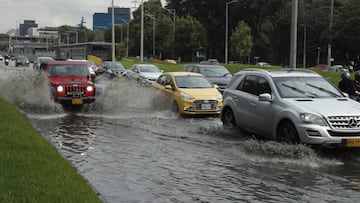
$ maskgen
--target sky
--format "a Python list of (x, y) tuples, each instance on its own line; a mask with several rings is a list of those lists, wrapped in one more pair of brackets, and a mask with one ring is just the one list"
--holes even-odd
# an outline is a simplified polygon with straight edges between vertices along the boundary
[[(38, 28), (42, 28), (46, 26), (53, 27), (64, 25), (76, 26), (81, 23), (81, 18), (84, 17), (86, 27), (92, 30), (92, 18), (94, 13), (107, 13), (107, 8), (111, 6), (112, 0), (0, 0), (0, 33), (5, 33), (12, 29), (19, 28), (19, 24), (24, 22), (24, 20), (34, 20), (38, 24)], [(131, 11), (141, 3), (141, 0), (114, 0), (114, 6), (120, 7), (131, 8)], [(163, 6), (165, 1), (161, 0)]]

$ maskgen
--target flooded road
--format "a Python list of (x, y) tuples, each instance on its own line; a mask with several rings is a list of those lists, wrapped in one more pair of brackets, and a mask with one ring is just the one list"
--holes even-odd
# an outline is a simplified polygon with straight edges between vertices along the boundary
[[(98, 85), (106, 88), (96, 102), (85, 111), (73, 113), (64, 111), (57, 105), (48, 100), (45, 94), (47, 88), (42, 81), (47, 78), (29, 73), (11, 70), (14, 77), (0, 77), (0, 96), (16, 104), (30, 119), (36, 129), (58, 149), (65, 158), (69, 160), (103, 198), (107, 202), (215, 202), (357, 202), (360, 197), (360, 150), (314, 150), (301, 145), (289, 145), (255, 139), (250, 136), (241, 135), (237, 132), (223, 130), (220, 118), (182, 118), (169, 111), (169, 107), (155, 91), (119, 82), (98, 81)], [(9, 75), (3, 71), (0, 66), (0, 75)], [(37, 100), (31, 99), (32, 95), (36, 95)], [(31, 84), (35, 77), (38, 82)], [(30, 90), (39, 88), (41, 91)]]

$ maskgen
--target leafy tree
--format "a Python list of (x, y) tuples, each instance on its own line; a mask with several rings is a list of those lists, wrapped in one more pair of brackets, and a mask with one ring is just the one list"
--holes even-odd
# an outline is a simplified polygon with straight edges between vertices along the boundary
[(243, 62), (245, 62), (244, 57), (249, 56), (251, 52), (253, 45), (253, 40), (250, 27), (243, 21), (239, 21), (238, 25), (234, 31), (232, 33), (230, 40), (230, 44), (231, 56), (235, 59), (242, 59)]
[(351, 61), (355, 61), (358, 69), (360, 66), (360, 31), (360, 5), (358, 0), (342, 0), (340, 7), (336, 10), (334, 18), (334, 26), (331, 31), (332, 37), (333, 35), (334, 49), (335, 61), (338, 62), (348, 63)]
[[(115, 25), (114, 27), (115, 31), (114, 29), (115, 37), (115, 43), (117, 43), (121, 42), (121, 33), (122, 29), (120, 25)], [(104, 34), (105, 43), (106, 42), (112, 42), (112, 28), (111, 28), (107, 30), (106, 30)], [(124, 37), (124, 35), (122, 36)], [(124, 38), (123, 39), (124, 42)]]
[(90, 29), (90, 31), (86, 30), (84, 34), (86, 34), (86, 36), (84, 36), (86, 39), (86, 41), (93, 42), (100, 42), (105, 41), (104, 36), (104, 32), (100, 30), (95, 30), (91, 31)]
[(182, 17), (177, 19), (176, 24), (177, 25), (176, 30), (176, 36), (175, 40), (176, 44), (175, 46), (179, 56), (181, 57), (183, 61), (193, 61), (195, 53), (199, 48), (206, 47), (207, 43), (206, 36), (206, 31), (199, 21), (190, 16), (186, 16), (188, 17)]
[(9, 35), (7, 34), (0, 34), (0, 41), (8, 41), (9, 39)]
[[(145, 15), (144, 16), (144, 56), (151, 56), (153, 52), (153, 20), (145, 14), (149, 14), (155, 17), (155, 46), (156, 54), (158, 58), (163, 57), (169, 57), (171, 53), (172, 33), (172, 21), (168, 14), (162, 7), (160, 1), (149, 1), (143, 3)], [(129, 55), (133, 55), (138, 56), (139, 54), (141, 31), (141, 5), (138, 9), (133, 12), (134, 19), (130, 22), (130, 30), (129, 51)]]

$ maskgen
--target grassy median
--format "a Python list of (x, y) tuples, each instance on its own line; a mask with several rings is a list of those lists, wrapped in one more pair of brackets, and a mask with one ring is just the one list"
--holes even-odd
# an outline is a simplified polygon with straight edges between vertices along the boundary
[(52, 144), (41, 136), (31, 125), (25, 116), (18, 111), (16, 107), (0, 98), (0, 202), (102, 202), (101, 200), (88, 184), (86, 180), (81, 176), (77, 172), (68, 161), (63, 158)]

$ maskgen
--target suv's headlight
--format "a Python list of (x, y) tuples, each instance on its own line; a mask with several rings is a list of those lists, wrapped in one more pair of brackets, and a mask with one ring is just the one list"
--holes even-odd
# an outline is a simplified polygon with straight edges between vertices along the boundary
[(89, 92), (93, 91), (93, 87), (91, 86), (87, 86), (86, 90)]
[(63, 86), (57, 86), (57, 92), (61, 92), (64, 91), (64, 90)]
[(325, 120), (321, 117), (320, 116), (308, 113), (303, 113), (301, 114), (300, 115), (300, 116), (303, 122), (306, 123), (314, 124), (322, 126), (327, 126), (327, 124)]
[(195, 99), (193, 97), (185, 93), (181, 92), (180, 95), (183, 100), (190, 100)]

